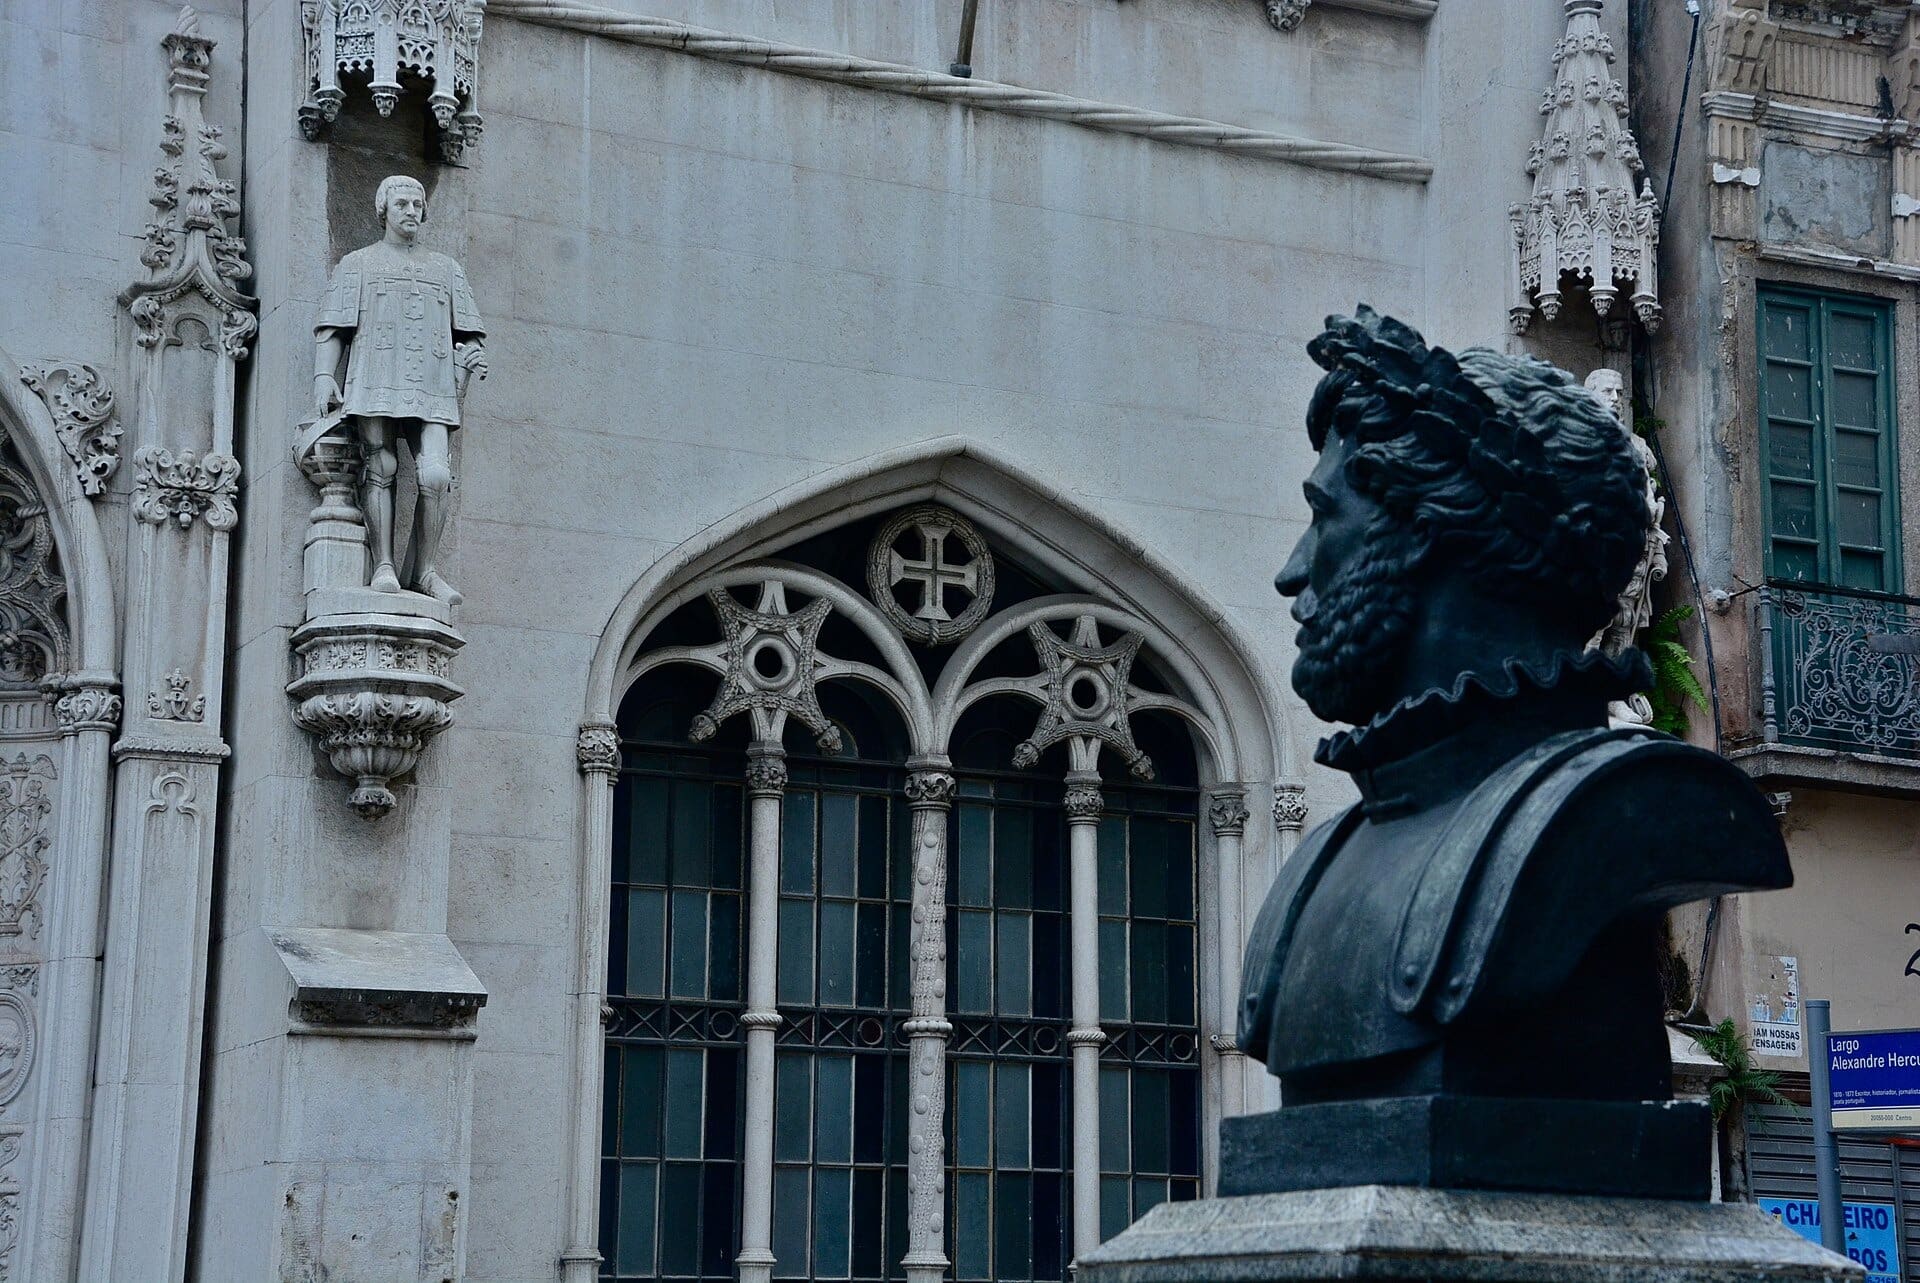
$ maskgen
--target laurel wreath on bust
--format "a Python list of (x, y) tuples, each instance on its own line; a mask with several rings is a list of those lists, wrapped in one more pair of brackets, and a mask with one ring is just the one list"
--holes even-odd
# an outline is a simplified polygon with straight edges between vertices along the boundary
[[(1309, 357), (1328, 371), (1345, 371), (1371, 395), (1355, 395), (1346, 380), (1324, 382), (1309, 417), (1320, 450), (1328, 426), (1356, 444), (1371, 445), (1411, 436), (1429, 457), (1425, 460), (1398, 459), (1424, 474), (1414, 519), (1416, 530), (1433, 524), (1432, 498), (1442, 497), (1446, 516), (1467, 524), (1482, 503), (1517, 540), (1503, 543), (1507, 569), (1524, 577), (1569, 576), (1582, 583), (1598, 575), (1597, 544), (1626, 540), (1637, 549), (1645, 531), (1621, 526), (1623, 514), (1569, 496), (1560, 472), (1572, 466), (1606, 469), (1613, 444), (1610, 434), (1600, 432), (1592, 459), (1564, 434), (1550, 447), (1551, 422), (1532, 423), (1496, 402), (1448, 349), (1428, 345), (1417, 331), (1362, 304), (1355, 318), (1329, 316), (1325, 331), (1308, 344)], [(1514, 364), (1511, 392), (1519, 399), (1572, 387), (1570, 376), (1537, 359), (1499, 357)], [(1380, 460), (1356, 456), (1352, 480), (1364, 488), (1385, 480)], [(1587, 416), (1586, 401), (1558, 397), (1541, 408), (1543, 416)], [(1464, 474), (1470, 486), (1446, 487), (1446, 473)], [(1623, 431), (1608, 414), (1611, 433)], [(1593, 415), (1605, 414), (1595, 401)]]

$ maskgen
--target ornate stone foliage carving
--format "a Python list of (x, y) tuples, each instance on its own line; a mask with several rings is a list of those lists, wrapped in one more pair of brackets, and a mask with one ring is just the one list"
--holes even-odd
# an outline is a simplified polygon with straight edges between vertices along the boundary
[(695, 717), (689, 735), (695, 742), (710, 739), (726, 719), (742, 711), (754, 715), (756, 738), (775, 739), (778, 720), (791, 715), (813, 731), (822, 750), (836, 753), (842, 744), (839, 730), (823, 714), (817, 699), (818, 634), (832, 606), (824, 599), (817, 599), (796, 611), (788, 612), (783, 584), (771, 579), (762, 584), (757, 610), (743, 607), (729, 590), (717, 589), (706, 594), (724, 634), (724, 672), (712, 706)]
[(397, 802), (389, 786), (392, 779), (411, 771), (428, 742), (453, 722), (448, 704), (465, 693), (447, 677), (453, 653), (463, 642), (451, 628), (431, 620), (387, 616), (343, 615), (313, 619), (296, 630), (292, 640), (301, 673), (286, 688), (296, 702), (294, 721), (318, 739), (336, 771), (356, 783), (349, 802), (363, 818), (375, 819), (389, 812)]
[(122, 708), (122, 698), (105, 686), (96, 684), (67, 686), (63, 684), (55, 703), (55, 717), (63, 735), (86, 730), (114, 730), (119, 724)]
[(48, 676), (66, 672), (70, 666), (70, 639), (63, 612), (67, 588), (58, 563), (47, 507), (8, 445), (0, 446), (0, 689), (35, 688)]
[(916, 770), (909, 774), (905, 786), (905, 795), (914, 806), (936, 807), (948, 807), (956, 795), (957, 783), (954, 774), (943, 770)]
[(1069, 779), (1062, 806), (1070, 820), (1097, 819), (1105, 807), (1097, 778), (1091, 781)]
[(750, 753), (745, 771), (745, 778), (750, 793), (762, 795), (778, 795), (784, 792), (789, 778), (784, 756), (781, 752), (769, 749)]
[[(30, 964), (0, 966), (0, 1110), (10, 1105), (25, 1087), (33, 1067), (37, 1045), (37, 1022), (35, 1014), (35, 998), (37, 994), (38, 966)], [(0, 1137), (0, 1169), (11, 1161), (10, 1149), (17, 1154), (20, 1138), (18, 1133)]]
[(300, 0), (307, 67), (308, 95), (297, 112), (303, 135), (317, 141), (336, 118), (345, 97), (342, 78), (365, 76), (377, 111), (383, 117), (390, 116), (407, 86), (403, 76), (427, 90), (427, 105), (439, 130), (439, 150), (446, 163), (457, 163), (481, 135), (482, 121), (474, 101), (478, 55), (486, 0)]
[(188, 722), (202, 722), (205, 716), (206, 698), (204, 694), (196, 696), (190, 694), (191, 680), (184, 671), (177, 667), (163, 677), (167, 689), (164, 694), (158, 691), (150, 692), (148, 698), (149, 716), (157, 720)]
[(1130, 670), (1144, 639), (1140, 633), (1129, 633), (1107, 647), (1100, 643), (1097, 621), (1088, 614), (1076, 620), (1071, 641), (1063, 640), (1045, 623), (1030, 624), (1028, 631), (1043, 669), (1042, 711), (1034, 733), (1014, 748), (1014, 765), (1024, 768), (1036, 764), (1042, 751), (1073, 736), (1098, 741), (1116, 750), (1137, 778), (1152, 779), (1152, 761), (1134, 742), (1130, 722)]
[(38, 936), (39, 927), (38, 895), (47, 871), (46, 854), (52, 842), (48, 830), (53, 807), (50, 786), (57, 776), (52, 759), (44, 754), (29, 756), (22, 752), (9, 761), (0, 760), (0, 937)]
[(1211, 829), (1216, 836), (1241, 836), (1244, 832), (1245, 826), (1251, 814), (1246, 804), (1244, 792), (1239, 789), (1215, 791), (1208, 797), (1208, 818)]
[(579, 729), (576, 742), (576, 755), (579, 768), (583, 773), (613, 776), (618, 774), (621, 766), (621, 753), (619, 737), (615, 727), (598, 723), (584, 725)]
[(1277, 30), (1283, 32), (1290, 32), (1300, 24), (1313, 0), (1264, 0), (1264, 6), (1269, 23)]
[(244, 240), (229, 227), (241, 208), (236, 185), (219, 177), (215, 163), (228, 155), (219, 129), (205, 123), (201, 101), (207, 91), (213, 41), (200, 36), (198, 16), (186, 6), (173, 33), (162, 42), (169, 57), (170, 114), (164, 119), (161, 145), (164, 161), (154, 174), (154, 190), (149, 197), (157, 219), (147, 225), (141, 261), (150, 275), (121, 294), (136, 323), (136, 341), (145, 348), (161, 344), (171, 306), (188, 293), (198, 292), (220, 317), (220, 344), (230, 359), (244, 359), (257, 326), (251, 300), (237, 286), (251, 275)]
[(1304, 826), (1308, 816), (1304, 786), (1293, 784), (1280, 784), (1275, 786), (1275, 798), (1273, 806), (1273, 818), (1277, 831), (1298, 833)]
[[(877, 533), (868, 552), (868, 585), (872, 599), (908, 640), (930, 645), (946, 645), (962, 639), (982, 622), (991, 610), (995, 584), (995, 562), (985, 542), (967, 519), (947, 508), (929, 503), (894, 515)], [(948, 590), (966, 593), (968, 600), (957, 616), (948, 611)], [(896, 594), (904, 587), (918, 602), (910, 611)], [(964, 560), (952, 560), (953, 543), (966, 553)], [(902, 541), (911, 546), (903, 552)]]
[(1595, 313), (1607, 318), (1622, 287), (1628, 289), (1634, 313), (1651, 331), (1660, 323), (1655, 260), (1659, 231), (1659, 208), (1627, 121), (1628, 104), (1624, 87), (1611, 73), (1616, 51), (1598, 23), (1603, 0), (1566, 0), (1567, 31), (1552, 53), (1555, 75), (1540, 104), (1544, 123), (1541, 141), (1533, 145), (1526, 168), (1535, 182), (1530, 202), (1510, 209), (1515, 296), (1509, 312), (1513, 333), (1525, 333), (1535, 309), (1550, 322), (1560, 314), (1562, 277), (1570, 274), (1588, 282)]
[(162, 446), (145, 446), (134, 452), (135, 488), (131, 505), (137, 518), (156, 525), (174, 524), (185, 530), (192, 526), (196, 518), (203, 517), (211, 530), (230, 531), (238, 522), (238, 513), (234, 502), (241, 465), (231, 454), (181, 450), (178, 455)]
[(22, 371), (21, 380), (43, 400), (53, 418), (58, 439), (75, 465), (77, 478), (87, 496), (99, 496), (120, 462), (119, 441), (123, 431), (114, 416), (114, 394), (107, 381), (92, 364), (59, 362), (27, 367)]

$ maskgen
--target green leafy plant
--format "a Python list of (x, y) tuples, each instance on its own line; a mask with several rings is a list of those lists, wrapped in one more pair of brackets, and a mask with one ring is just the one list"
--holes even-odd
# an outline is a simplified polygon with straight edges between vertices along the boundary
[(1706, 693), (1694, 670), (1694, 660), (1679, 636), (1681, 625), (1695, 613), (1693, 605), (1680, 605), (1667, 610), (1642, 633), (1639, 644), (1651, 663), (1656, 683), (1647, 696), (1653, 710), (1653, 728), (1671, 734), (1684, 736), (1688, 723), (1688, 704), (1705, 713), (1709, 708)]
[(1736, 1103), (1751, 1102), (1782, 1105), (1792, 1104), (1778, 1091), (1779, 1073), (1757, 1068), (1748, 1041), (1739, 1031), (1733, 1019), (1729, 1018), (1697, 1035), (1696, 1040), (1706, 1054), (1726, 1070), (1726, 1076), (1713, 1082), (1709, 1089), (1708, 1098), (1716, 1121), (1721, 1120)]

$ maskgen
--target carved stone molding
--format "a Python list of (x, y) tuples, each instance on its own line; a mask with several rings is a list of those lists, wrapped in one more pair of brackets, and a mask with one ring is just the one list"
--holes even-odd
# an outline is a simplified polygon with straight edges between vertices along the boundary
[(177, 456), (165, 447), (145, 446), (134, 452), (135, 486), (132, 502), (133, 513), (141, 520), (157, 525), (172, 524), (186, 530), (201, 516), (212, 531), (232, 530), (239, 520), (235, 500), (241, 464), (231, 455), (209, 451), (203, 455), (193, 450), (181, 450)]
[(21, 753), (9, 761), (0, 758), (0, 937), (38, 936), (41, 914), (36, 900), (48, 869), (46, 855), (51, 845), (49, 830), (53, 807), (50, 787), (57, 775), (51, 757)]
[(1208, 820), (1213, 833), (1217, 836), (1242, 836), (1251, 813), (1247, 806), (1243, 789), (1218, 790), (1208, 797)]
[(1624, 86), (1611, 74), (1616, 50), (1598, 23), (1604, 0), (1565, 0), (1567, 32), (1553, 51), (1554, 77), (1544, 93), (1540, 110), (1544, 120), (1541, 140), (1533, 145), (1526, 168), (1535, 182), (1530, 202), (1511, 207), (1512, 270), (1516, 291), (1508, 316), (1514, 334), (1525, 333), (1536, 309), (1550, 322), (1560, 313), (1562, 277), (1571, 275), (1588, 281), (1595, 313), (1607, 319), (1621, 288), (1627, 288), (1634, 313), (1650, 331), (1660, 322), (1655, 263), (1661, 213), (1627, 120), (1628, 102)]
[(1309, 816), (1304, 786), (1293, 784), (1280, 784), (1275, 786), (1275, 798), (1273, 806), (1273, 818), (1277, 830), (1281, 832), (1300, 832)]
[(60, 568), (46, 500), (38, 493), (8, 442), (0, 441), (0, 689), (38, 689), (49, 676), (64, 673), (71, 667), (70, 636), (63, 611), (68, 588)]
[(1767, 13), (1767, 0), (1724, 0), (1707, 33), (1707, 90), (1759, 94), (1766, 91), (1768, 67), (1780, 27)]
[(285, 688), (295, 702), (294, 721), (317, 739), (336, 771), (355, 782), (349, 804), (366, 819), (379, 818), (395, 806), (390, 780), (412, 770), (426, 745), (453, 722), (448, 704), (465, 693), (447, 677), (453, 653), (464, 641), (450, 626), (427, 617), (361, 613), (317, 617), (299, 627), (291, 637), (300, 673)]
[(615, 727), (602, 723), (591, 723), (580, 726), (576, 741), (576, 757), (579, 768), (583, 773), (617, 777), (622, 760), (619, 736)]
[(74, 464), (83, 492), (92, 498), (100, 495), (120, 463), (119, 442), (123, 430), (115, 419), (114, 394), (106, 379), (91, 364), (59, 362), (25, 367), (20, 379), (44, 401), (53, 419), (58, 439)]
[(237, 287), (251, 275), (244, 241), (229, 225), (242, 211), (235, 183), (220, 178), (215, 164), (228, 155), (220, 129), (204, 122), (202, 102), (209, 80), (213, 41), (200, 35), (197, 15), (186, 6), (174, 31), (162, 41), (169, 58), (170, 113), (162, 120), (162, 165), (156, 169), (149, 203), (156, 209), (156, 220), (147, 224), (141, 261), (150, 274), (120, 296), (136, 323), (136, 342), (147, 349), (161, 345), (170, 330), (170, 317), (189, 294), (197, 293), (219, 318), (220, 346), (231, 360), (244, 360), (257, 327), (252, 300)]
[[(29, 964), (0, 967), (0, 1110), (10, 1105), (25, 1088), (35, 1062), (38, 1035), (35, 1005), (39, 967)], [(17, 1148), (19, 1137), (0, 1135), (0, 1168), (10, 1160), (5, 1153), (6, 1148)]]
[(914, 807), (944, 808), (950, 806), (957, 792), (957, 782), (953, 773), (943, 770), (917, 770), (910, 773), (905, 784), (905, 796)]
[(1099, 741), (1117, 751), (1137, 778), (1153, 778), (1151, 758), (1135, 744), (1130, 725), (1130, 670), (1144, 639), (1141, 633), (1129, 633), (1111, 645), (1100, 645), (1097, 622), (1089, 614), (1076, 620), (1071, 641), (1063, 640), (1046, 623), (1034, 623), (1027, 629), (1043, 669), (1042, 711), (1034, 733), (1014, 748), (1013, 763), (1020, 768), (1031, 767), (1051, 745), (1075, 737)]
[(164, 676), (166, 692), (154, 691), (148, 694), (149, 716), (157, 720), (199, 723), (205, 719), (206, 695), (190, 695), (191, 679), (178, 667)]
[[(881, 528), (870, 545), (867, 571), (869, 593), (884, 615), (909, 640), (933, 646), (952, 644), (973, 631), (990, 613), (995, 585), (995, 563), (989, 548), (972, 524), (959, 514), (938, 505), (927, 504), (898, 513)], [(949, 588), (967, 594), (967, 602), (957, 615), (949, 613), (945, 597)], [(895, 593), (905, 584), (917, 595), (917, 605), (910, 610)], [(950, 543), (957, 543), (966, 555), (964, 561), (949, 560)], [(916, 546), (904, 553), (899, 545), (906, 537)]]
[(724, 634), (724, 669), (720, 686), (710, 707), (694, 717), (689, 737), (698, 742), (710, 739), (727, 719), (743, 711), (754, 716), (757, 736), (774, 735), (772, 717), (794, 716), (812, 731), (821, 749), (832, 754), (841, 748), (841, 733), (823, 714), (817, 696), (818, 634), (832, 606), (822, 597), (791, 613), (787, 609), (783, 584), (771, 579), (762, 585), (758, 609), (745, 608), (727, 589), (716, 589), (706, 594)]
[(750, 794), (765, 796), (777, 796), (783, 793), (788, 783), (789, 776), (783, 753), (777, 746), (757, 746), (750, 752), (745, 771), (745, 777)]
[(342, 78), (364, 76), (379, 115), (390, 116), (410, 81), (426, 91), (428, 108), (438, 127), (441, 159), (457, 164), (482, 133), (482, 120), (473, 100), (486, 0), (300, 0), (307, 67), (307, 95), (297, 114), (305, 138), (318, 141), (336, 118), (345, 97)]
[(122, 711), (122, 697), (103, 684), (67, 685), (55, 682), (55, 689), (59, 691), (54, 704), (55, 717), (63, 736), (90, 730), (112, 731), (118, 727)]
[(1303, 19), (1313, 0), (1264, 0), (1264, 6), (1269, 23), (1278, 31), (1289, 32), (1295, 29)]
[(1097, 819), (1105, 808), (1097, 777), (1091, 780), (1077, 779), (1070, 775), (1063, 800), (1063, 807), (1070, 821)]
[(231, 749), (219, 739), (137, 735), (126, 735), (115, 741), (111, 753), (116, 762), (131, 759), (141, 759), (174, 762), (196, 762), (216, 764), (230, 756)]

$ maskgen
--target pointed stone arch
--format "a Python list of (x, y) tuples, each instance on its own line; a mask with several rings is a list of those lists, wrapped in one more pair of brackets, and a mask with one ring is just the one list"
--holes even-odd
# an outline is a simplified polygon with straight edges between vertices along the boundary
[[(572, 1156), (564, 1279), (584, 1283), (596, 1276), (602, 1045), (613, 789), (622, 757), (614, 717), (627, 687), (656, 663), (692, 660), (711, 648), (679, 647), (669, 657), (647, 648), (657, 624), (713, 586), (770, 580), (784, 550), (816, 535), (913, 504), (936, 503), (967, 517), (986, 538), (1069, 588), (996, 615), (949, 659), (960, 675), (927, 688), (908, 664), (889, 662), (899, 703), (917, 739), (906, 796), (916, 804), (914, 845), (939, 850), (927, 908), (944, 903), (945, 810), (954, 790), (945, 744), (968, 697), (958, 689), (987, 649), (1023, 629), (1070, 627), (1082, 642), (1096, 645), (1100, 626), (1142, 642), (1175, 692), (1131, 704), (1177, 714), (1191, 724), (1201, 768), (1207, 897), (1218, 905), (1202, 933), (1213, 938), (1200, 997), (1208, 1039), (1204, 1131), (1210, 1137), (1221, 1113), (1240, 1112), (1257, 1098), (1253, 1075), (1231, 1040), (1242, 932), (1283, 844), (1267, 826), (1247, 827), (1249, 790), (1293, 789), (1294, 749), (1277, 687), (1226, 615), (1173, 566), (1110, 520), (1001, 452), (965, 437), (926, 440), (810, 476), (698, 532), (647, 569), (614, 609), (590, 667), (579, 744), (583, 785), (579, 856), (581, 941), (575, 990)], [(1091, 740), (1085, 740), (1067, 777), (1066, 814), (1083, 830), (1087, 866), (1100, 803)], [(939, 1069), (946, 1028), (938, 993), (924, 1014), (916, 982), (912, 1081)], [(944, 1270), (938, 1215), (910, 1229), (909, 1278), (934, 1279)], [(760, 782), (751, 758), (747, 776), (772, 808), (775, 834), (784, 772), (777, 744), (764, 744)], [(1089, 1084), (1104, 1034), (1077, 1011), (1068, 1042), (1083, 1042)], [(763, 1025), (767, 1074), (778, 1013), (757, 1011), (750, 993), (742, 1025)], [(764, 1277), (773, 1260), (748, 1234), (741, 1277)], [(922, 958), (916, 933), (914, 967), (944, 973), (944, 930), (935, 936), (938, 957)], [(838, 606), (851, 616), (874, 613), (854, 588)], [(939, 1101), (915, 1098), (915, 1112), (939, 1117)], [(943, 1171), (936, 1131), (929, 1163)], [(757, 1122), (750, 1089), (748, 1124)]]

